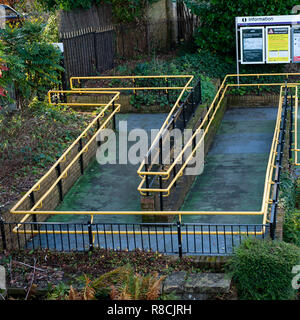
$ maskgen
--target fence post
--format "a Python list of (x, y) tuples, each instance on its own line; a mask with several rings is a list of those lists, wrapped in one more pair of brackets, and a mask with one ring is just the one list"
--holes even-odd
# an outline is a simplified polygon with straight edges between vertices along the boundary
[(191, 92), (192, 107), (192, 117), (196, 116), (195, 115), (195, 100), (194, 96), (195, 88), (193, 88)]
[[(147, 175), (145, 175), (146, 179), (145, 183), (146, 181), (146, 188), (149, 189), (149, 176)], [(145, 171), (148, 172), (148, 165), (149, 164), (145, 163)], [(146, 195), (149, 196), (149, 192), (147, 190)]]
[(7, 248), (6, 236), (5, 231), (4, 221), (0, 210), (0, 229), (1, 233), (2, 243), (3, 250), (6, 250)]
[(272, 240), (275, 240), (275, 235), (276, 225), (274, 221), (270, 223), (270, 236)]
[(89, 244), (89, 251), (93, 251), (94, 247), (93, 246), (93, 241), (92, 226), (90, 219), (88, 222), (88, 228)]
[(96, 32), (93, 32), (93, 38), (94, 50), (94, 54), (95, 68), (97, 72), (99, 71), (98, 58), (97, 42), (96, 36)]
[[(100, 121), (98, 117), (97, 122), (97, 130), (101, 129), (100, 128)], [(101, 141), (99, 140), (97, 140), (97, 144), (99, 148), (101, 145)], [(98, 139), (99, 137), (99, 132), (98, 134)]]
[(201, 84), (201, 82), (202, 84), (201, 79), (199, 79), (199, 103), (202, 104), (203, 103), (202, 100), (202, 89)]
[[(84, 172), (83, 160), (83, 156), (81, 153), (79, 160), (80, 164), (81, 174), (85, 173)], [(78, 151), (79, 152), (83, 149), (82, 140), (80, 137)]]
[(181, 233), (181, 225), (180, 221), (177, 221), (177, 227), (178, 243), (178, 249), (179, 257), (182, 258), (182, 248)]
[(281, 167), (283, 155), (284, 146), (287, 115), (287, 86), (286, 84), (285, 92), (283, 108), (281, 119), (280, 131), (278, 139), (279, 141), (277, 147), (277, 156), (275, 161), (276, 165), (275, 177), (274, 178), (273, 201), (271, 209), (270, 220), (270, 236), (272, 240), (275, 240), (276, 234), (276, 226), (278, 198), (279, 190), (280, 179)]
[[(290, 132), (289, 139), (289, 159), (292, 159), (292, 152), (293, 136), (293, 132), (292, 134), (293, 128), (293, 98), (292, 91), (291, 89), (291, 93), (290, 100), (291, 98), (290, 105), (290, 127), (289, 134)], [(289, 163), (290, 165), (290, 160)]]

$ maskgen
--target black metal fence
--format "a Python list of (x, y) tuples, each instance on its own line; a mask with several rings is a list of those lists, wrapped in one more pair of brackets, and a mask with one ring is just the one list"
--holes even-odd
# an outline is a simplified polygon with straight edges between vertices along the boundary
[[(273, 180), (274, 181), (273, 190), (273, 195), (271, 208), (270, 221), (270, 235), (272, 239), (275, 239), (276, 226), (277, 222), (277, 213), (279, 196), (280, 184), (280, 177), (282, 169), (282, 164), (284, 152), (285, 142), (287, 134), (286, 132), (287, 128), (287, 121), (288, 109), (290, 112), (290, 117), (289, 140), (289, 158), (292, 159), (292, 143), (293, 121), (293, 104), (294, 102), (292, 92), (292, 88), (288, 88), (286, 83), (285, 87), (284, 98), (282, 109), (280, 130), (278, 139), (278, 143), (276, 152), (275, 167), (275, 172)], [(290, 101), (288, 100), (289, 90), (291, 91), (290, 96)]]
[(209, 224), (187, 223), (178, 222), (174, 223), (103, 223), (73, 223), (27, 222), (19, 224), (0, 220), (1, 244), (3, 249), (21, 249), (23, 248), (33, 250), (40, 248), (62, 251), (91, 251), (95, 248), (101, 248), (119, 251), (133, 251), (138, 249), (163, 253), (168, 254), (177, 254), (181, 257), (185, 254), (225, 255), (232, 254), (234, 249), (247, 237), (266, 238), (269, 233), (269, 225), (263, 225)]
[[(201, 87), (201, 79), (198, 79), (196, 84), (174, 114), (166, 127), (155, 144), (150, 148), (145, 157), (145, 165), (144, 167), (145, 171), (162, 171), (164, 164), (163, 155), (164, 153), (168, 156), (173, 155), (170, 159), (170, 165), (174, 163), (175, 147), (175, 138), (172, 136), (170, 140), (167, 139), (168, 143), (167, 147), (169, 152), (164, 152), (165, 147), (164, 141), (167, 134), (174, 129), (179, 129), (182, 133), (186, 129), (189, 122), (194, 116), (197, 108), (202, 102)], [(151, 188), (156, 182), (162, 190), (163, 185), (168, 184), (176, 175), (182, 164), (179, 163), (174, 165), (172, 170), (172, 174), (168, 180), (163, 180), (162, 176), (156, 175), (150, 176), (146, 174), (146, 188)], [(163, 193), (160, 191), (160, 210), (164, 211), (164, 202)], [(194, 141), (193, 146), (194, 148), (196, 140)]]
[[(266, 224), (215, 224), (183, 223), (179, 221), (172, 223), (90, 223), (64, 223), (42, 222), (26, 222), (20, 223), (4, 221), (0, 215), (0, 249), (20, 249), (25, 248), (30, 249), (45, 248), (62, 251), (92, 251), (95, 247), (122, 251), (124, 250), (133, 251), (137, 249), (156, 251), (168, 254), (178, 254), (180, 257), (185, 254), (220, 255), (232, 254), (234, 249), (247, 237), (264, 238), (269, 237), (274, 240), (276, 236), (276, 228), (278, 201), (281, 175), (285, 144), (288, 135), (287, 131), (292, 131), (292, 127), (287, 127), (288, 111), (293, 121), (293, 110), (294, 106), (293, 89), (286, 86), (282, 108), (281, 122), (276, 153), (272, 199), (270, 219), (270, 223)], [(184, 128), (187, 118), (192, 116), (196, 100), (201, 102), (200, 81), (182, 104), (170, 123), (172, 129), (174, 124)], [(289, 145), (289, 153), (291, 154), (292, 142), (290, 138)]]

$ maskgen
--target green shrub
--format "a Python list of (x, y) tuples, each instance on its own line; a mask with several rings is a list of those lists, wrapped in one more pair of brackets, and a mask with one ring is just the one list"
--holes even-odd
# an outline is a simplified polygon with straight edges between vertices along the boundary
[[(154, 59), (149, 62), (144, 62), (136, 65), (135, 69), (129, 70), (127, 65), (117, 67), (117, 73), (122, 75), (131, 74), (143, 76), (156, 75), (194, 75), (194, 81), (190, 84), (195, 86), (197, 79), (201, 78), (202, 94), (202, 98), (204, 103), (212, 101), (216, 93), (216, 89), (211, 79), (224, 76), (230, 70), (231, 66), (221, 59), (217, 60), (215, 72), (212, 63), (215, 57), (208, 52), (204, 54), (189, 54), (167, 61), (165, 61)], [(147, 95), (132, 97), (131, 102), (134, 105), (138, 107), (142, 105), (152, 105), (155, 103), (164, 106), (169, 104), (165, 95), (158, 96), (157, 92), (147, 92)], [(170, 91), (169, 94), (170, 101), (175, 102), (178, 96), (178, 92)], [(158, 82), (162, 80), (151, 80), (151, 85), (156, 86), (164, 85), (164, 83)], [(185, 85), (186, 80), (177, 79), (176, 83), (181, 86)], [(149, 80), (145, 86), (150, 86)]]
[(44, 26), (39, 23), (33, 23), (28, 21), (20, 28), (11, 29), (7, 27), (6, 29), (0, 30), (0, 36), (1, 40), (0, 45), (1, 58), (7, 67), (7, 70), (2, 72), (2, 76), (0, 79), (0, 86), (5, 88), (14, 83), (16, 94), (16, 99), (21, 107), (27, 106), (35, 96), (43, 100), (48, 90), (59, 84), (60, 72), (64, 69), (60, 66), (61, 52), (51, 44), (46, 41), (44, 35)]
[(290, 243), (292, 243), (300, 247), (300, 212), (296, 210), (294, 210), (285, 213), (285, 217), (283, 227), (283, 241)]
[(46, 41), (50, 43), (55, 43), (59, 42), (59, 38), (58, 21), (58, 17), (56, 12), (52, 13), (50, 13), (47, 23), (44, 29), (44, 34), (43, 34)]
[(296, 180), (287, 172), (282, 172), (281, 176), (280, 191), (279, 206), (284, 209), (285, 213), (283, 227), (283, 239), (285, 242), (292, 243), (296, 245), (300, 246), (300, 215), (296, 208), (296, 199), (297, 189), (298, 189)]
[(137, 19), (142, 18), (148, 5), (158, 1), (158, 0), (103, 0), (41, 0), (40, 3), (48, 10), (53, 10), (60, 9), (68, 11), (74, 9), (89, 9), (94, 4), (100, 6), (106, 3), (111, 4), (112, 8), (112, 14), (114, 18), (117, 22), (131, 22)]
[(202, 49), (209, 49), (210, 51), (228, 55), (229, 60), (232, 55), (232, 60), (235, 59), (235, 17), (242, 16), (254, 16), (277, 15), (289, 15), (293, 6), (298, 4), (298, 2), (294, 0), (279, 1), (277, 0), (226, 0), (212, 0), (208, 1), (198, 0), (183, 0), (195, 15), (199, 16), (201, 23), (195, 35), (196, 44)]
[(255, 300), (280, 300), (293, 299), (296, 293), (291, 284), (292, 279), (295, 275), (291, 272), (294, 265), (300, 264), (300, 248), (288, 243), (275, 241), (250, 238), (243, 241), (239, 247), (235, 251), (232, 257), (227, 263), (225, 268), (227, 273), (231, 275), (238, 291), (238, 295), (240, 299)]

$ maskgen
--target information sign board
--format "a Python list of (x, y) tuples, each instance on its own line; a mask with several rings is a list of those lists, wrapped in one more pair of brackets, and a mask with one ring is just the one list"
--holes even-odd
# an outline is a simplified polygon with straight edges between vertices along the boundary
[(276, 26), (272, 27), (268, 26), (266, 29), (266, 59), (267, 63), (290, 63), (290, 26)]
[(245, 27), (241, 29), (241, 35), (240, 39), (241, 43), (241, 64), (257, 64), (264, 63), (265, 59), (264, 36), (264, 27)]

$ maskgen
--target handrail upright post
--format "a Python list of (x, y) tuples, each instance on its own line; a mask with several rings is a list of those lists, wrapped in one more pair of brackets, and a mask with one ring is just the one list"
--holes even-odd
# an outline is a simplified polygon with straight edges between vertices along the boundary
[[(34, 191), (33, 190), (30, 194), (30, 198), (31, 206), (32, 208), (35, 204), (36, 203), (34, 195)], [(37, 221), (37, 219), (36, 214), (32, 214), (32, 219), (35, 224)], [(37, 230), (37, 227), (34, 223), (33, 229), (36, 230)]]
[(182, 251), (182, 242), (181, 227), (181, 223), (178, 219), (177, 223), (177, 227), (178, 243), (178, 251), (179, 257), (181, 260), (183, 252)]
[[(173, 151), (172, 163), (174, 163), (175, 159), (175, 145), (176, 145), (175, 141), (175, 137), (172, 138), (174, 138), (174, 142)], [(174, 177), (175, 177), (177, 173), (176, 170), (176, 163), (173, 167), (173, 169), (172, 169)], [(173, 115), (173, 131), (175, 128), (175, 119)], [(175, 180), (174, 185), (175, 188), (177, 184), (177, 183)]]
[[(63, 201), (63, 194), (62, 185), (62, 181), (60, 178), (60, 181), (58, 183), (58, 187), (60, 199), (60, 201)], [(61, 167), (59, 162), (56, 168), (57, 173), (57, 177), (59, 177), (61, 174)]]
[[(80, 165), (81, 174), (83, 175), (84, 173), (83, 156), (82, 154), (81, 154), (79, 159)], [(82, 138), (80, 138), (79, 143), (78, 152), (80, 152), (83, 148), (82, 142)]]
[[(98, 117), (97, 122), (97, 130), (101, 129), (100, 128), (100, 121)], [(99, 148), (101, 145), (101, 141), (99, 140), (97, 140), (97, 144)], [(99, 134), (98, 135), (99, 137)]]
[[(159, 140), (159, 163), (162, 167), (163, 162), (162, 151), (162, 135)], [(158, 193), (160, 194), (160, 210), (163, 211), (163, 196), (162, 192)], [(159, 175), (159, 181), (160, 189), (162, 189), (163, 188), (162, 177), (163, 176)]]
[[(146, 176), (146, 188), (149, 189), (149, 177), (146, 173), (145, 178)], [(145, 163), (145, 171), (148, 172), (148, 165), (149, 164)], [(147, 190), (146, 195), (149, 196), (149, 192)]]
[(207, 122), (209, 123), (210, 122), (209, 111), (209, 106), (207, 106)]

